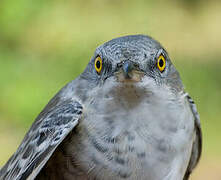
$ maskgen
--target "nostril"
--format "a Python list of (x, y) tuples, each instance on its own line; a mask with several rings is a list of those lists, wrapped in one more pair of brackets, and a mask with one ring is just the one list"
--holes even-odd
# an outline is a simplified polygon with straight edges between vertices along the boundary
[(138, 63), (134, 63), (134, 67), (137, 68), (139, 68), (139, 64)]
[(122, 67), (123, 63), (121, 62), (119, 63), (117, 63), (117, 68), (118, 68)]

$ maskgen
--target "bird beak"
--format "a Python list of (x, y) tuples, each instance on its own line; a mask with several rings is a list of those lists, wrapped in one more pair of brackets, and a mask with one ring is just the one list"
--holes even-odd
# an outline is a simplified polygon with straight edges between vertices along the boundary
[(116, 72), (115, 71), (115, 76), (117, 79), (117, 81), (122, 82), (140, 82), (144, 74), (145, 73), (141, 71), (138, 65), (134, 62), (128, 60), (123, 62), (122, 62), (118, 64), (118, 68)]

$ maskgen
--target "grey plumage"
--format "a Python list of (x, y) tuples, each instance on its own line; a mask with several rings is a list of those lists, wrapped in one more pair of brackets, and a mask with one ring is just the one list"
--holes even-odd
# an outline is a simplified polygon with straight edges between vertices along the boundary
[[(36, 119), (17, 150), (0, 171), (0, 179), (100, 179), (105, 180), (116, 179), (178, 180), (187, 179), (199, 161), (202, 147), (202, 137), (199, 118), (194, 102), (184, 90), (180, 78), (167, 53), (158, 42), (147, 36), (136, 35), (118, 38), (105, 43), (97, 48), (94, 55), (83, 73), (77, 78), (65, 86), (49, 103)], [(101, 71), (96, 71), (95, 64), (98, 57), (102, 60), (98, 66), (102, 65)], [(161, 62), (157, 62), (161, 56)]]

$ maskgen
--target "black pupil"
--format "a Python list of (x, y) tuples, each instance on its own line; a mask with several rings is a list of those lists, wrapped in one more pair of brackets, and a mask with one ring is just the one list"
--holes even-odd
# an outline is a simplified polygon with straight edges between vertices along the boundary
[(159, 65), (161, 67), (163, 67), (164, 63), (165, 62), (161, 59), (160, 58)]
[(101, 65), (101, 64), (99, 60), (96, 62), (96, 66), (99, 70)]

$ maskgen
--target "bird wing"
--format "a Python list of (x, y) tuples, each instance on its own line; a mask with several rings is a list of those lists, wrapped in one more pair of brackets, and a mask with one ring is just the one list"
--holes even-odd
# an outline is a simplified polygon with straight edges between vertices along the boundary
[(49, 159), (55, 150), (58, 146), (75, 126), (77, 125), (79, 120), (81, 117), (83, 108), (79, 102), (71, 100), (61, 102), (56, 102), (56, 98), (50, 102), (37, 118), (24, 138), (21, 144), (17, 150), (4, 167), (0, 171), (0, 180), (8, 180), (14, 179), (18, 180), (25, 179), (34, 179)]
[(189, 177), (193, 169), (195, 168), (199, 161), (201, 155), (202, 149), (202, 134), (201, 130), (199, 114), (198, 114), (196, 106), (194, 102), (190, 96), (188, 95), (187, 94), (187, 99), (189, 103), (191, 109), (195, 119), (195, 132), (196, 134), (194, 142), (193, 141), (192, 152), (191, 157), (183, 180), (188, 180)]

